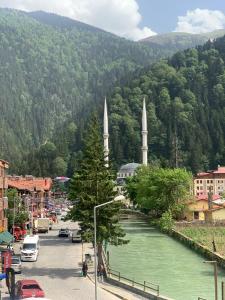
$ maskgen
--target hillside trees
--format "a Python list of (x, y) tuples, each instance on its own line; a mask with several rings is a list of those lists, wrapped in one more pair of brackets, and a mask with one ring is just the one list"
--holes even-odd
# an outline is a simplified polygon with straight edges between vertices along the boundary
[[(64, 145), (60, 140), (65, 132), (69, 131), (68, 122), (73, 122), (82, 129), (82, 124), (87, 118), (93, 107), (99, 109), (100, 103), (111, 90), (115, 83), (121, 84), (133, 78), (133, 71), (137, 74), (142, 67), (150, 64), (163, 54), (146, 46), (120, 38), (96, 28), (62, 17), (41, 12), (28, 14), (14, 10), (0, 9), (0, 85), (1, 95), (0, 99), (2, 116), (0, 126), (1, 142), (0, 153), (2, 158), (10, 161), (11, 172), (21, 171), (21, 161), (23, 160), (24, 169), (37, 174), (45, 174), (42, 166), (31, 168), (27, 156), (29, 152), (35, 153), (37, 149), (47, 141), (54, 143), (58, 150), (58, 155), (67, 163), (69, 159), (67, 151), (67, 141)], [(73, 147), (80, 151), (81, 143)], [(38, 161), (35, 165), (41, 165)]]
[[(224, 115), (225, 105), (225, 75), (224, 59), (225, 37), (213, 42), (209, 42), (204, 46), (177, 53), (170, 59), (160, 61), (144, 71), (141, 76), (137, 76), (129, 85), (115, 89), (112, 95), (110, 105), (111, 138), (116, 140), (116, 144), (113, 144), (113, 153), (118, 164), (133, 161), (140, 161), (141, 133), (141, 116), (142, 100), (144, 96), (147, 101), (148, 127), (149, 131), (148, 138), (150, 161), (160, 161), (163, 167), (185, 167), (194, 172), (216, 167), (216, 165), (225, 163), (224, 141), (225, 129)], [(135, 122), (136, 135), (131, 134), (131, 122)], [(124, 111), (127, 119), (133, 120), (128, 124), (124, 121)], [(120, 128), (120, 136), (115, 135), (115, 128)], [(137, 150), (132, 152), (133, 147)]]

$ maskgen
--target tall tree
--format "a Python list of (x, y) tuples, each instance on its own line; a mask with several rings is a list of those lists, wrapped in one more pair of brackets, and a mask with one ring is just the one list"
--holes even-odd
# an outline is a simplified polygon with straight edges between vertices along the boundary
[[(86, 241), (93, 242), (94, 238), (94, 206), (113, 200), (116, 194), (115, 190), (114, 177), (110, 166), (108, 167), (105, 166), (105, 161), (103, 143), (101, 138), (99, 122), (96, 116), (94, 115), (89, 124), (86, 134), (84, 145), (83, 157), (79, 165), (80, 166), (72, 178), (69, 197), (75, 203), (69, 215), (70, 219), (74, 221), (78, 221), (80, 225), (82, 238)], [(118, 215), (121, 207), (121, 203), (115, 202), (115, 203), (102, 207), (97, 210), (97, 237), (98, 251), (100, 251), (103, 241), (108, 242), (114, 245), (120, 245), (127, 242), (124, 238), (125, 234), (124, 232), (118, 223), (119, 220)]]

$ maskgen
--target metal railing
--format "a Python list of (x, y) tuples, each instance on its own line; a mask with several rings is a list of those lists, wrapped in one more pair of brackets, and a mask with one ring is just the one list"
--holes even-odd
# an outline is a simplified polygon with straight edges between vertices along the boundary
[(146, 281), (143, 282), (145, 283), (140, 283), (134, 280), (134, 279), (132, 280), (128, 278), (121, 275), (121, 272), (111, 269), (109, 263), (108, 265), (108, 260), (105, 253), (104, 249), (102, 247), (102, 258), (105, 268), (107, 275), (108, 276), (114, 279), (129, 285), (130, 286), (137, 288), (145, 292), (155, 292), (158, 297), (159, 295), (159, 285)]
[(133, 280), (130, 279), (121, 275), (121, 273), (110, 268), (108, 268), (108, 275), (111, 277), (113, 277), (120, 282), (122, 282), (131, 286), (139, 289), (145, 291), (143, 292), (154, 291), (159, 297), (159, 285), (146, 281), (143, 283), (138, 282), (133, 279)]

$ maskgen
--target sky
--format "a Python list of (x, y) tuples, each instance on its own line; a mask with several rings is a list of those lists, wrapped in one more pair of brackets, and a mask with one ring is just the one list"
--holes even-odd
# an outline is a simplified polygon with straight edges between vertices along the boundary
[(13, 8), (26, 11), (30, 11), (41, 10), (58, 14), (92, 25), (126, 38), (133, 40), (139, 40), (157, 34), (171, 32), (186, 32), (195, 34), (213, 31), (213, 30), (225, 28), (225, 0), (0, 0), (0, 7), (4, 7)]

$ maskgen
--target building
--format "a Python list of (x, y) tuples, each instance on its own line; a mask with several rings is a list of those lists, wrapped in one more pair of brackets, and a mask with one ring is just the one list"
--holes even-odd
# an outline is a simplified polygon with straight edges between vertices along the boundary
[(219, 165), (217, 170), (216, 170), (198, 173), (196, 177), (194, 179), (194, 195), (198, 196), (203, 195), (207, 196), (210, 191), (213, 195), (222, 195), (225, 190), (225, 167), (221, 167)]
[(208, 210), (208, 199), (204, 198), (199, 198), (201, 199), (196, 198), (198, 199), (191, 201), (190, 202), (188, 205), (188, 210), (185, 215), (187, 221), (200, 220), (202, 221), (205, 220), (205, 216), (204, 211)]
[(123, 183), (127, 177), (134, 176), (136, 171), (139, 166), (141, 166), (140, 164), (136, 163), (127, 163), (129, 164), (122, 165), (118, 173), (117, 174), (117, 180), (118, 184), (119, 182)]
[(220, 221), (225, 221), (225, 207), (223, 206), (215, 206), (211, 209), (207, 210), (204, 212), (205, 216), (205, 221), (211, 222)]
[(48, 204), (51, 198), (51, 194), (52, 180), (51, 178), (35, 178), (34, 176), (30, 175), (26, 175), (25, 177), (19, 176), (8, 176), (8, 187), (16, 189), (18, 191), (18, 195), (23, 199), (24, 203), (28, 208), (29, 206), (30, 211), (36, 211), (40, 213), (41, 215), (44, 211), (44, 209)]
[[(9, 166), (8, 162), (5, 161), (0, 159), (0, 233), (7, 232), (8, 228), (8, 221), (5, 215), (5, 211), (8, 207), (8, 200), (6, 196), (6, 192), (8, 187), (7, 172)], [(0, 235), (0, 243), (1, 241), (1, 233)]]

